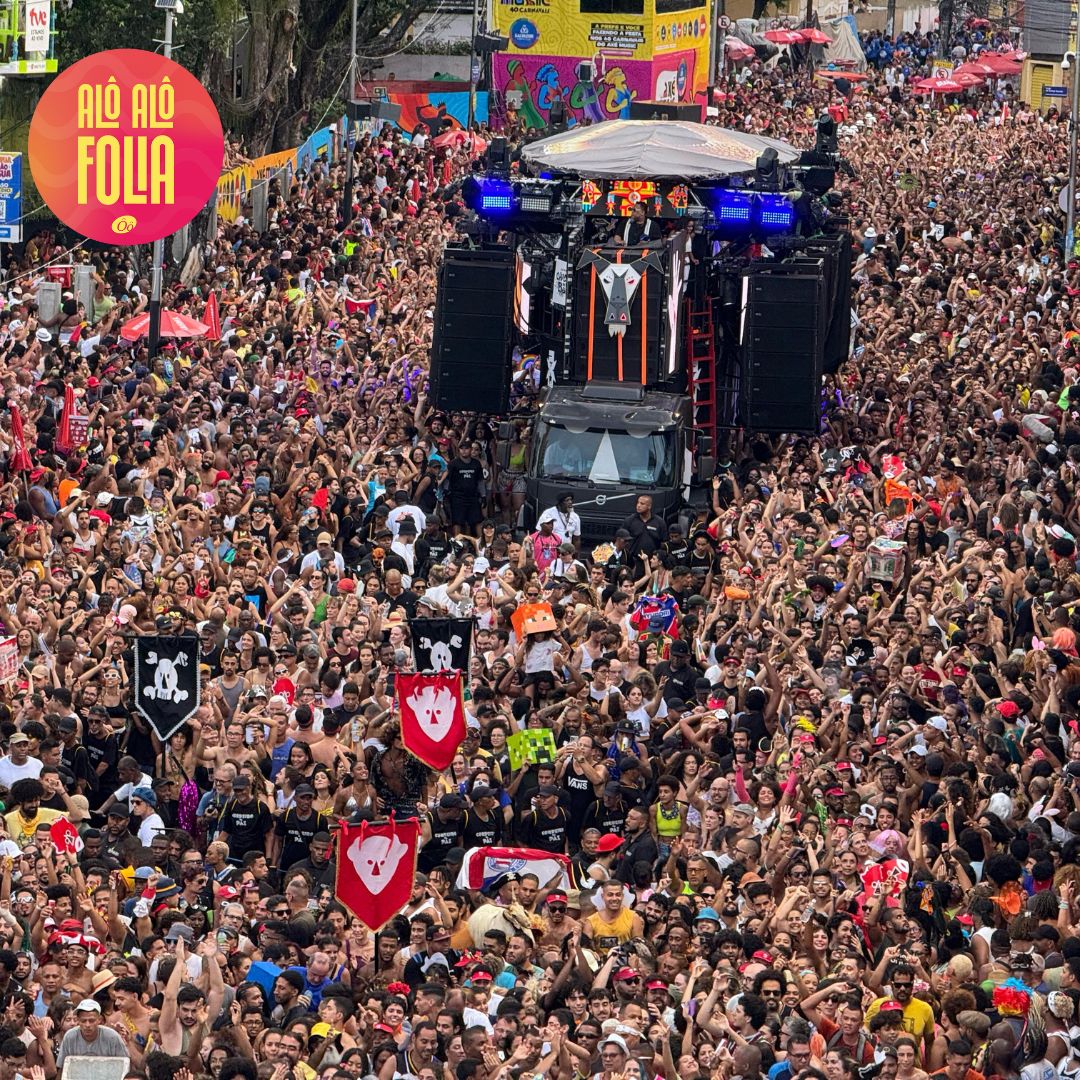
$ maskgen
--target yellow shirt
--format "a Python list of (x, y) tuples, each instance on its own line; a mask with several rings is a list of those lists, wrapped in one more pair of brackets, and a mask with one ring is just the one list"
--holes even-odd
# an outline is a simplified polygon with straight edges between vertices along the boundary
[(4, 815), (5, 824), (10, 837), (20, 848), (24, 848), (33, 841), (35, 831), (38, 825), (44, 823), (51, 824), (63, 815), (60, 811), (44, 808), (39, 808), (35, 816), (29, 820), (23, 818), (18, 810), (14, 810)]
[[(932, 1008), (926, 1003), (913, 997), (906, 1004), (903, 1011), (903, 1027), (906, 1033), (911, 1035), (917, 1042), (933, 1037), (935, 1030), (934, 1014)], [(878, 1012), (882, 1003), (892, 999), (883, 997), (873, 1001), (865, 1013), (865, 1024), (868, 1028), (871, 1020)]]
[(604, 920), (599, 912), (591, 914), (586, 921), (590, 931), (594, 949), (603, 956), (619, 945), (629, 941), (633, 934), (634, 912), (624, 907), (614, 921)]

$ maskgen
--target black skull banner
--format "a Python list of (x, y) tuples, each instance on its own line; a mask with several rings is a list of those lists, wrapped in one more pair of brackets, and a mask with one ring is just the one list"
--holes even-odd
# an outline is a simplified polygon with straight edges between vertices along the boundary
[(198, 639), (193, 636), (146, 636), (135, 638), (135, 683), (136, 707), (151, 725), (160, 740), (164, 741), (184, 724), (200, 705)]
[(455, 670), (467, 673), (470, 659), (473, 621), (469, 619), (439, 618), (415, 618), (410, 621), (415, 665), (418, 671), (438, 671)]

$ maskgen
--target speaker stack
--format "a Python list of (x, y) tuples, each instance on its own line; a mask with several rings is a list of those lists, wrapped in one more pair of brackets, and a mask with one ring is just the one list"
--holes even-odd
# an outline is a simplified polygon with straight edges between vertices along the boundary
[(516, 266), (513, 250), (447, 249), (440, 269), (432, 353), (432, 392), (435, 405), (440, 409), (496, 414), (509, 412), (510, 356), (513, 345), (512, 313)]
[(792, 262), (751, 268), (744, 277), (743, 308), (743, 378), (746, 424), (751, 431), (770, 433), (817, 433), (820, 425), (823, 360), (828, 319), (824, 259), (803, 259)]

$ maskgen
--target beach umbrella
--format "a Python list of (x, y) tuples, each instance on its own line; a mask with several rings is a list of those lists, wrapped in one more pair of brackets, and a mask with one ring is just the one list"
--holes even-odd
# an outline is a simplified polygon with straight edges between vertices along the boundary
[[(161, 310), (161, 322), (160, 335), (164, 338), (190, 338), (206, 336), (210, 329), (208, 325), (184, 314), (165, 309)], [(135, 341), (149, 334), (150, 313), (144, 312), (124, 324), (120, 332), (120, 337), (126, 341)]]
[(762, 36), (767, 40), (775, 44), (784, 45), (800, 44), (805, 43), (800, 31), (780, 29), (766, 31)]
[(805, 28), (799, 32), (803, 41), (806, 43), (822, 45), (830, 44), (832, 39), (826, 34), (818, 28)]
[(962, 84), (950, 78), (924, 78), (914, 82), (913, 87), (916, 91), (924, 93), (960, 93), (966, 89)]

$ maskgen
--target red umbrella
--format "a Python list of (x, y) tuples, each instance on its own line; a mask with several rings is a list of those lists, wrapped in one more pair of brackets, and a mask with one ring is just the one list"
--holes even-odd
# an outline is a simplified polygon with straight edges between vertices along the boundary
[(815, 72), (815, 76), (830, 79), (845, 79), (851, 82), (861, 82), (870, 80), (868, 74), (857, 72), (850, 72), (842, 70), (823, 69), (819, 69)]
[(465, 146), (475, 152), (483, 152), (487, 147), (487, 141), (481, 137), (469, 132), (459, 129), (452, 129), (437, 136), (433, 139), (431, 145), (435, 148), (448, 148), (455, 149)]
[(799, 32), (803, 41), (807, 43), (823, 45), (830, 44), (832, 39), (818, 28), (805, 28)]
[(74, 447), (71, 435), (71, 417), (74, 412), (74, 388), (68, 383), (65, 387), (64, 402), (59, 422), (55, 442), (56, 448), (63, 452), (68, 452)]
[(756, 58), (756, 50), (751, 46), (734, 37), (728, 37), (725, 41), (725, 51), (728, 57), (735, 61)]
[(967, 88), (983, 84), (986, 80), (986, 76), (970, 72), (955, 71), (952, 80)]
[[(193, 338), (207, 335), (210, 329), (208, 325), (181, 313), (163, 309), (161, 313), (160, 337), (183, 338)], [(135, 341), (149, 334), (150, 315), (147, 311), (126, 322), (121, 330), (120, 337), (127, 341)]]
[(926, 78), (915, 81), (913, 87), (916, 91), (924, 93), (959, 93), (966, 89), (963, 85), (951, 78)]
[(763, 36), (765, 39), (773, 43), (783, 45), (802, 44), (804, 40), (800, 32), (791, 30), (780, 29), (766, 31)]
[(976, 75), (980, 77), (986, 77), (995, 73), (992, 67), (978, 61), (972, 61), (961, 65), (953, 71), (953, 78), (962, 75)]
[(210, 340), (218, 341), (221, 337), (221, 327), (218, 301), (216, 292), (211, 292), (204, 307), (204, 320), (208, 328), (205, 336)]
[(26, 448), (22, 416), (17, 405), (9, 402), (10, 417), (14, 448), (10, 463), (11, 469), (16, 472), (29, 472), (33, 466)]
[(1022, 70), (1022, 65), (1014, 56), (987, 52), (979, 53), (977, 62), (989, 67), (994, 75), (1019, 75)]

